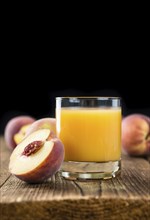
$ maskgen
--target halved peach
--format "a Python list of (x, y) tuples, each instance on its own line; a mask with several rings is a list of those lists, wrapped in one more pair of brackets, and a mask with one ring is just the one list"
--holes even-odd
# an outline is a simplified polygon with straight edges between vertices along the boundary
[(62, 143), (58, 138), (54, 138), (52, 132), (48, 129), (41, 129), (34, 132), (25, 138), (14, 150), (11, 155), (9, 165), (9, 171), (18, 178), (26, 182), (31, 183), (37, 183), (42, 182), (50, 177), (56, 173), (60, 168), (64, 158), (64, 147)]

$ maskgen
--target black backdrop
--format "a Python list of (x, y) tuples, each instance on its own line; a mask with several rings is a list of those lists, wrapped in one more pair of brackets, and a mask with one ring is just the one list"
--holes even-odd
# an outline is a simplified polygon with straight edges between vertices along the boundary
[(1, 106), (0, 110), (1, 116), (0, 122), (1, 128), (1, 133), (3, 133), (6, 124), (9, 119), (15, 116), (25, 114), (30, 115), (38, 119), (44, 117), (55, 117), (55, 97), (60, 96), (119, 96), (122, 98), (123, 115), (127, 115), (133, 113), (142, 113), (150, 116), (150, 107), (149, 86), (149, 82), (143, 74), (122, 73), (121, 71), (116, 73), (114, 71), (110, 72), (99, 71), (93, 70), (93, 72), (72, 71), (65, 73), (63, 69), (63, 71), (57, 73), (52, 71), (45, 73), (45, 71), (32, 74), (33, 73), (25, 74), (19, 74), (18, 76), (12, 75), (10, 79), (9, 85), (5, 85), (5, 89), (1, 91)]
[(144, 11), (143, 17), (140, 10), (131, 10), (134, 8), (128, 7), (124, 14), (122, 7), (117, 13), (109, 11), (104, 15), (100, 15), (92, 17), (88, 10), (87, 15), (81, 13), (78, 18), (74, 13), (72, 18), (66, 16), (56, 19), (57, 16), (53, 19), (38, 18), (39, 14), (33, 19), (23, 14), (22, 19), (16, 15), (10, 16), (5, 16), (5, 20), (2, 43), (3, 47), (1, 62), (3, 68), (1, 68), (0, 89), (0, 131), (3, 132), (5, 125), (10, 118), (17, 115), (28, 114), (38, 118), (50, 116), (54, 117), (55, 107), (55, 96), (84, 95), (104, 95), (111, 96), (118, 95), (122, 97), (123, 111), (124, 115), (137, 112), (150, 115), (150, 99), (149, 62), (149, 58), (147, 54), (149, 54), (149, 38), (147, 13)]

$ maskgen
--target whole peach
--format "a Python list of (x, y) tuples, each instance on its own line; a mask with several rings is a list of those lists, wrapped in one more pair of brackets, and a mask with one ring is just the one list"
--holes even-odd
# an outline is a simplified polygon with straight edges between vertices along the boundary
[(14, 149), (15, 148), (17, 144), (14, 139), (15, 134), (17, 134), (24, 125), (27, 125), (33, 123), (35, 120), (36, 119), (32, 117), (27, 115), (19, 115), (21, 116), (17, 116), (9, 120), (6, 125), (4, 132), (4, 136), (6, 143), (6, 144), (10, 149)]
[(141, 114), (132, 114), (123, 118), (122, 123), (122, 147), (125, 152), (130, 155), (140, 156), (149, 154), (150, 152), (150, 119), (148, 116)]

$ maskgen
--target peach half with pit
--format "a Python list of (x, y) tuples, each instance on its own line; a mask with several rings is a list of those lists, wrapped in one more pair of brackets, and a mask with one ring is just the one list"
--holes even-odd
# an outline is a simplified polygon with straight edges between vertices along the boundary
[(23, 139), (23, 141), (19, 144), (16, 147), (13, 151), (10, 157), (9, 168), (10, 173), (11, 173), (21, 180), (30, 183), (39, 183), (44, 181), (51, 177), (59, 170), (64, 159), (64, 147), (61, 141), (56, 137), (54, 137), (53, 132), (52, 132), (48, 129), (39, 129)]

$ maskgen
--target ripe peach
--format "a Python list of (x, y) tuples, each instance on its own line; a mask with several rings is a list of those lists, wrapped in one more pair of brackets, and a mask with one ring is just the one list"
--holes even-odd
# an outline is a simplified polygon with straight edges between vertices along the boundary
[(25, 125), (28, 125), (34, 122), (36, 120), (32, 117), (27, 115), (20, 115), (22, 116), (17, 116), (9, 120), (6, 125), (4, 132), (4, 137), (7, 145), (10, 149), (14, 149), (15, 148), (17, 144), (14, 139), (15, 134), (19, 133), (21, 128)]
[(36, 120), (36, 121), (32, 123), (32, 125), (27, 129), (25, 137), (26, 136), (27, 136), (33, 132), (40, 129), (45, 128), (50, 129), (56, 136), (56, 119), (54, 118), (42, 118), (38, 120)]
[(49, 129), (41, 129), (34, 132), (25, 138), (23, 140), (14, 150), (11, 155), (9, 165), (9, 171), (14, 175), (20, 179), (26, 182), (31, 183), (38, 183), (43, 181), (47, 179), (56, 173), (59, 169), (63, 161), (64, 157), (64, 147), (61, 141), (57, 138), (53, 138), (53, 135)]
[(122, 121), (122, 147), (124, 151), (130, 155), (137, 155), (137, 156), (149, 154), (150, 152), (150, 119), (149, 117), (142, 114), (132, 114), (130, 115), (125, 117)]

